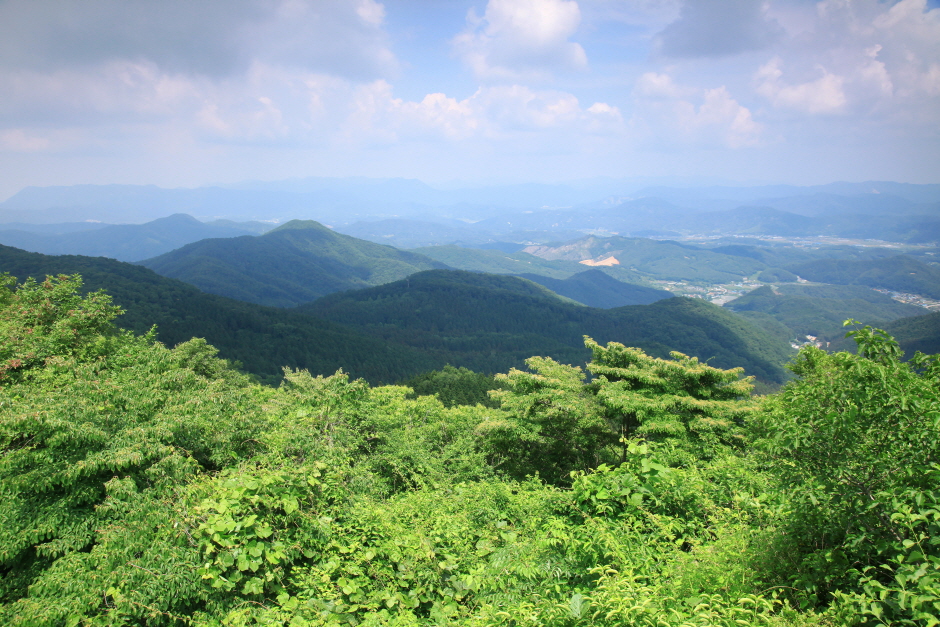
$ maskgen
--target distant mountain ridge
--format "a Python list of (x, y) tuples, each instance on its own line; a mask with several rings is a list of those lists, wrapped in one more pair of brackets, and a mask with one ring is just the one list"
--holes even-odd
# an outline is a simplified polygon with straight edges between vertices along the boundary
[[(416, 242), (405, 224), (388, 224), (381, 233), (368, 233), (371, 227), (356, 225), (354, 235), (406, 247), (421, 244), (444, 245), (490, 238), (551, 241), (550, 233), (564, 233), (567, 240), (575, 232), (599, 231), (622, 235), (669, 231), (688, 234), (695, 214), (714, 214), (697, 222), (696, 229), (729, 231), (743, 216), (722, 213), (742, 207), (765, 207), (812, 219), (802, 234), (870, 237), (900, 241), (931, 241), (940, 235), (940, 185), (917, 185), (874, 181), (801, 187), (788, 185), (686, 187), (646, 186), (635, 180), (600, 179), (564, 184), (502, 185), (439, 189), (415, 180), (352, 178), (342, 179), (313, 178), (186, 189), (165, 189), (154, 186), (116, 185), (81, 185), (66, 187), (26, 188), (0, 204), (0, 222), (54, 223), (93, 220), (114, 223), (141, 223), (176, 213), (187, 213), (201, 219), (269, 220), (316, 219), (339, 228), (364, 221), (401, 220), (436, 222), (454, 232), (438, 231)], [(753, 216), (743, 232), (773, 235), (780, 222)], [(857, 216), (878, 217), (878, 224), (867, 224)], [(899, 218), (904, 224), (891, 224)]]
[(220, 239), (205, 239), (140, 263), (161, 275), (182, 280), (206, 292), (257, 304), (282, 307), (295, 306), (334, 292), (373, 286), (397, 280), (419, 271), (447, 267), (441, 263), (419, 254), (373, 243), (337, 233), (317, 222), (294, 220), (262, 235)]
[(628, 269), (645, 276), (669, 280), (697, 280), (720, 283), (740, 280), (766, 268), (765, 264), (753, 259), (726, 255), (669, 241), (659, 241), (642, 238), (604, 237), (590, 236), (577, 240), (556, 245), (541, 245), (528, 247), (523, 251), (546, 260), (559, 260), (579, 262), (610, 263), (617, 267)]
[(67, 254), (108, 257), (123, 261), (139, 261), (165, 253), (189, 243), (208, 238), (226, 238), (258, 233), (260, 225), (229, 223), (203, 223), (186, 214), (176, 214), (143, 224), (129, 224), (109, 225), (99, 228), (53, 234), (45, 234), (20, 230), (4, 230), (0, 223), (0, 244), (50, 255)]

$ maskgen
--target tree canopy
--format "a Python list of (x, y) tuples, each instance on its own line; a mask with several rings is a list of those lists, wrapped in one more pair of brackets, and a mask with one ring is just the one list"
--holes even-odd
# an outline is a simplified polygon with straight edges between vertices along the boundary
[[(205, 340), (195, 339), (171, 347), (111, 326), (118, 309), (102, 292), (80, 296), (78, 276), (55, 276), (39, 282), (0, 281), (0, 607), (0, 624), (16, 626), (183, 625), (191, 626), (648, 625), (935, 625), (940, 614), (940, 443), (940, 356), (917, 355), (907, 362), (891, 336), (859, 325), (851, 333), (859, 354), (804, 348), (791, 366), (795, 376), (778, 394), (755, 398), (739, 369), (720, 370), (680, 353), (662, 359), (617, 343), (585, 341), (593, 356), (586, 369), (539, 356), (498, 377), (491, 404), (448, 402), (403, 386), (373, 387), (340, 371), (328, 377), (287, 368), (278, 387), (261, 385), (218, 356)], [(444, 372), (449, 378), (470, 379), (468, 372)]]

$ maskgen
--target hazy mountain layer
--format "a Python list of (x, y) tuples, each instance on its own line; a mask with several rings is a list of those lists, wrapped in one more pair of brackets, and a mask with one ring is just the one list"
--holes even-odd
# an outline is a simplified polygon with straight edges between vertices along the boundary
[(437, 222), (402, 219), (398, 218), (357, 223), (337, 228), (337, 231), (355, 237), (400, 248), (411, 249), (422, 247), (451, 245), (472, 246), (495, 242), (496, 238), (485, 230), (474, 226), (460, 223), (456, 224), (442, 224)]
[[(116, 185), (27, 188), (0, 204), (0, 222), (52, 223), (91, 220), (141, 223), (176, 213), (187, 213), (203, 219), (271, 220), (314, 219), (337, 226), (354, 224), (353, 235), (403, 246), (423, 244), (476, 243), (496, 239), (545, 243), (583, 233), (630, 235), (713, 233), (814, 236), (825, 235), (922, 242), (940, 238), (940, 186), (883, 182), (843, 183), (806, 187), (781, 185), (745, 187), (642, 187), (636, 181), (601, 179), (574, 184), (498, 186), (440, 190), (415, 180), (353, 178), (341, 179), (315, 178), (190, 189), (163, 189), (153, 186)], [(386, 221), (375, 234), (374, 228), (355, 222)], [(437, 224), (419, 227), (398, 222), (403, 219)]]
[(899, 292), (916, 294), (940, 300), (940, 267), (925, 264), (905, 254), (891, 257), (871, 260), (822, 260), (791, 265), (787, 269), (808, 280), (839, 285), (862, 285), (881, 288)]
[(694, 247), (684, 246), (674, 242), (635, 238), (610, 237), (604, 238), (590, 236), (560, 245), (529, 246), (524, 251), (544, 259), (585, 262), (591, 265), (606, 265), (629, 269), (648, 279), (703, 281), (714, 283), (738, 281), (766, 268), (765, 264), (753, 259), (726, 255)]
[(53, 255), (66, 254), (108, 257), (124, 261), (138, 261), (166, 253), (189, 243), (208, 238), (230, 238), (258, 232), (259, 223), (242, 225), (232, 222), (203, 223), (188, 215), (177, 214), (142, 224), (110, 225), (96, 229), (54, 234), (44, 234), (19, 230), (0, 230), (0, 243), (30, 251)]

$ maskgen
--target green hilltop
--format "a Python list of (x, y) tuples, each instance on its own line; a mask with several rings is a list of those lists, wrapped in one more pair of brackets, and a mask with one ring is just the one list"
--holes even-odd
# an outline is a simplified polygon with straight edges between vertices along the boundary
[(205, 239), (140, 263), (161, 275), (182, 280), (210, 293), (264, 305), (287, 307), (311, 301), (328, 293), (377, 285), (400, 279), (417, 271), (446, 267), (440, 263), (418, 254), (340, 234), (312, 220), (293, 220), (260, 236)]

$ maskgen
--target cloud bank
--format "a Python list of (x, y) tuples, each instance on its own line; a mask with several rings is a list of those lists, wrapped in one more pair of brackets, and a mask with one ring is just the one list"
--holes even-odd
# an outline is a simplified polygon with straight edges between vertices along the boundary
[(430, 5), (423, 0), (165, 0), (2, 0), (0, 12), (0, 195), (9, 195), (25, 185), (84, 182), (153, 182), (169, 185), (252, 178), (352, 174), (447, 179), (482, 177), (542, 181), (577, 176), (680, 175), (813, 182), (837, 179), (886, 178), (916, 181), (935, 180), (940, 151), (940, 10), (923, 0), (746, 1), (742, 0), (446, 0)]

